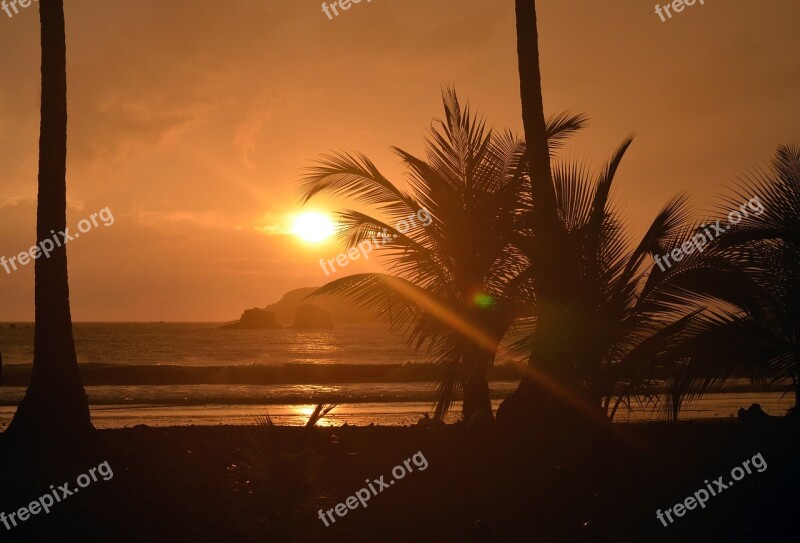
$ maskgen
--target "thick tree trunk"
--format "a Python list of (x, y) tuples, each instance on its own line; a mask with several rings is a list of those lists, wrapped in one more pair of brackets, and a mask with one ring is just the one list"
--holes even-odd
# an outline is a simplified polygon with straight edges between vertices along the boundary
[(500, 405), (497, 412), (497, 421), (504, 428), (515, 431), (525, 430), (546, 439), (571, 439), (586, 438), (608, 427), (611, 422), (604, 409), (600, 397), (583, 389), (578, 384), (562, 375), (556, 376), (530, 370), (522, 380), (517, 390)]
[[(469, 422), (473, 415), (478, 412), (486, 413), (490, 418), (492, 415), (491, 404), (489, 394), (489, 387), (485, 370), (481, 374), (472, 371), (465, 382), (464, 389), (463, 415), (464, 421)], [(483, 367), (487, 367), (487, 362), (481, 360), (477, 365)]]
[[(59, 246), (47, 258), (40, 256), (35, 262), (35, 329), (33, 370), (28, 390), (7, 430), (8, 434), (47, 441), (88, 433), (92, 430), (87, 397), (79, 376), (73, 337), (69, 299), (66, 246)], [(67, 107), (65, 26), (62, 0), (40, 0), (42, 62), (42, 93), (39, 160), (37, 225), (37, 241), (48, 238), (66, 229), (66, 175)]]

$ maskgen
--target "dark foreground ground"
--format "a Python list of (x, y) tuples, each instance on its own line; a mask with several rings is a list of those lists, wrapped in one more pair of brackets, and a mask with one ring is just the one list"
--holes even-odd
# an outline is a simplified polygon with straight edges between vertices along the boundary
[[(115, 475), (106, 482), (102, 478), (9, 531), (0, 522), (0, 541), (165, 542), (363, 541), (444, 542), (659, 542), (752, 542), (798, 541), (800, 505), (800, 437), (797, 425), (784, 422), (748, 423), (703, 423), (615, 425), (615, 433), (590, 451), (583, 435), (554, 444), (515, 441), (490, 430), (468, 432), (462, 424), (440, 428), (351, 427), (314, 429), (302, 454), (282, 454), (300, 450), (306, 429), (282, 427), (270, 433), (267, 427), (138, 428), (100, 432), (96, 443), (80, 452), (67, 452), (61, 445), (42, 455), (14, 449), (0, 439), (0, 511), (10, 514), (65, 482), (74, 490), (78, 476), (107, 460)], [(392, 480), (391, 469), (420, 450), (429, 466), (424, 471), (412, 463), (413, 471), (326, 528), (316, 514), (319, 508), (330, 509), (366, 485), (365, 478)], [(656, 509), (667, 510), (721, 476), (726, 484), (731, 481), (731, 470), (760, 453), (767, 466), (761, 474), (750, 464), (752, 473), (708, 501), (705, 508), (690, 510), (666, 528), (656, 518)]]

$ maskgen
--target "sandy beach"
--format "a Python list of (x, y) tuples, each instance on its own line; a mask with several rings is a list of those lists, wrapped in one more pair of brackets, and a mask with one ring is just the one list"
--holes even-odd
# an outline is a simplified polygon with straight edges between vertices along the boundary
[[(254, 475), (248, 471), (245, 451), (253, 445), (252, 428), (236, 427), (137, 428), (101, 431), (96, 444), (82, 451), (54, 458), (36, 457), (3, 472), (0, 510), (9, 511), (47, 491), (49, 485), (67, 481), (106, 459), (115, 474), (110, 481), (99, 481), (54, 507), (50, 514), (3, 533), (3, 541), (157, 542), (180, 541), (213, 542), (313, 541), (471, 542), (545, 541), (550, 542), (768, 542), (788, 541), (799, 505), (800, 445), (798, 427), (785, 423), (751, 425), (727, 422), (623, 425), (625, 433), (607, 437), (597, 449), (582, 450), (583, 440), (559, 445), (511, 440), (492, 432), (468, 432), (462, 424), (437, 428), (329, 427), (315, 430), (302, 460), (287, 460), (285, 477)], [(760, 452), (768, 467), (751, 475), (666, 528), (656, 519), (656, 509), (664, 510), (705, 485), (703, 481), (716, 478)], [(430, 466), (407, 476), (328, 528), (318, 519), (318, 510), (331, 508), (362, 487), (365, 479), (376, 479), (419, 450)], [(305, 429), (280, 428), (281, 444), (291, 450)], [(275, 497), (290, 507), (284, 518), (276, 517)], [(15, 460), (2, 448), (4, 466)]]

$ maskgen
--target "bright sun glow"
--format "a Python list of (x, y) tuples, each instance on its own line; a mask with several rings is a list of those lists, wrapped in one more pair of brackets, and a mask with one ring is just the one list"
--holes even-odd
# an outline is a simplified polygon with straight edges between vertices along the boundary
[(330, 217), (326, 214), (318, 212), (305, 212), (295, 218), (292, 228), (292, 233), (307, 242), (315, 243), (323, 241), (332, 236), (335, 232), (334, 224)]

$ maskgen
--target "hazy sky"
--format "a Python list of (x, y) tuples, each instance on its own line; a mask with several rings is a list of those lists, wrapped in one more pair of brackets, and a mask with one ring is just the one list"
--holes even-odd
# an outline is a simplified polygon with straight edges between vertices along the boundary
[[(108, 205), (116, 224), (95, 229), (68, 246), (73, 317), (77, 321), (231, 320), (244, 308), (272, 303), (288, 289), (322, 284), (326, 279), (317, 262), (340, 252), (334, 245), (306, 246), (286, 233), (298, 208), (297, 179), (317, 155), (331, 149), (358, 150), (373, 158), (391, 180), (403, 177), (388, 149), (391, 144), (418, 153), (432, 118), (440, 116), (440, 85), (451, 84), (495, 127), (521, 131), (513, 0), (376, 0), (355, 5), (331, 22), (315, 0), (66, 0), (69, 103), (68, 168), (68, 226)], [(706, 0), (661, 23), (651, 1), (539, 0), (539, 16), (545, 108), (549, 114), (568, 109), (589, 114), (591, 126), (569, 146), (567, 154), (600, 165), (628, 133), (637, 136), (619, 173), (615, 196), (638, 233), (673, 193), (689, 191), (699, 211), (737, 174), (768, 161), (778, 143), (800, 142), (800, 55), (796, 24), (800, 17), (800, 2), (785, 0)], [(37, 3), (11, 18), (0, 14), (0, 255), (13, 256), (34, 243), (40, 79)], [(33, 265), (9, 275), (0, 267), (0, 321), (33, 319)], [(352, 263), (346, 272), (364, 270)]]

